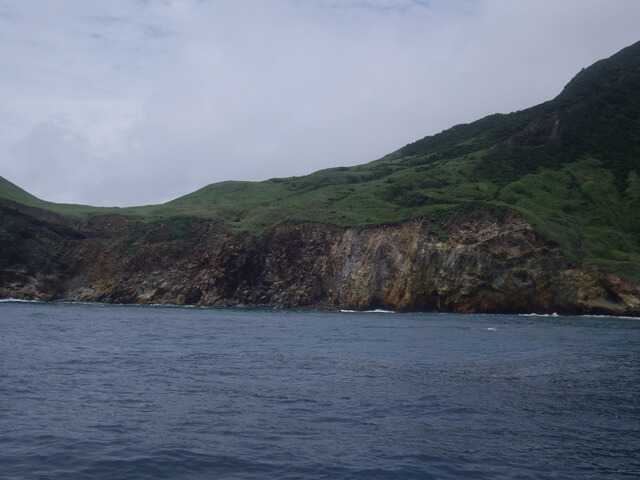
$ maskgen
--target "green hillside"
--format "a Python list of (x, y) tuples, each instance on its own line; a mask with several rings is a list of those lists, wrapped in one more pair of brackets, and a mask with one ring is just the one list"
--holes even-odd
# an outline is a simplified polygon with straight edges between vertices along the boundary
[(554, 100), (519, 112), (492, 115), (470, 124), (458, 125), (439, 134), (421, 139), (369, 164), (318, 171), (310, 175), (257, 182), (224, 182), (211, 185), (162, 205), (125, 208), (99, 208), (43, 202), (4, 180), (0, 180), (0, 195), (15, 201), (81, 218), (106, 213), (133, 215), (149, 222), (182, 215), (221, 220), (233, 231), (246, 231), (257, 234), (284, 221), (308, 221), (360, 227), (421, 217), (431, 220), (437, 231), (441, 220), (456, 211), (476, 204), (495, 209), (514, 209), (520, 212), (548, 239), (557, 243), (571, 260), (640, 280), (640, 65), (640, 41), (579, 73)]

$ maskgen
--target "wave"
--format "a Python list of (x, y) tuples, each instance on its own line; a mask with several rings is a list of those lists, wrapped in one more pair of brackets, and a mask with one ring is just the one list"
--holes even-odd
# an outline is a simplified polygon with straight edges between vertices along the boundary
[(183, 308), (196, 308), (196, 305), (163, 304), (159, 303), (149, 304), (135, 304), (113, 303), (100, 302), (80, 301), (56, 301), (34, 300), (11, 298), (0, 299), (0, 303), (34, 303), (58, 305), (74, 305), (98, 307), (117, 307), (121, 306), (128, 307), (148, 307)]
[(378, 313), (393, 314), (397, 313), (394, 311), (380, 309), (368, 310), (355, 310), (341, 309), (340, 312), (343, 313)]
[[(640, 317), (636, 316), (627, 316), (607, 315), (585, 314), (583, 315), (567, 315), (567, 316), (579, 318), (602, 318), (623, 319), (640, 320)], [(519, 314), (519, 316), (532, 317), (557, 317), (561, 316), (554, 312), (555, 313), (549, 314), (539, 314), (535, 313)]]
[(598, 315), (590, 314), (592, 315), (587, 314), (589, 315), (582, 315), (579, 317), (592, 318), (604, 318), (623, 319), (640, 320), (640, 317), (636, 316), (625, 316), (605, 315)]
[(22, 299), (10, 298), (6, 298), (4, 299), (0, 299), (0, 303), (47, 303), (41, 300), (32, 300)]

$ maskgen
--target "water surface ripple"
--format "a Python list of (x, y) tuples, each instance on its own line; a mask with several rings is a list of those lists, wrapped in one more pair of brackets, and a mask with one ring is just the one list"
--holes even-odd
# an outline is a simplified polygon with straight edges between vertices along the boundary
[(210, 478), (373, 479), (628, 479), (640, 477), (640, 321), (632, 319), (423, 314), (347, 313), (52, 304), (0, 302), (0, 479), (206, 479)]

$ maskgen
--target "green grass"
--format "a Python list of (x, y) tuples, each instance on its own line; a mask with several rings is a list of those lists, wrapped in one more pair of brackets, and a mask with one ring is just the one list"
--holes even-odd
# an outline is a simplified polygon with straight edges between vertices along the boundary
[(36, 198), (0, 177), (0, 197), (82, 219), (96, 215), (113, 214), (132, 215), (146, 222), (164, 221), (167, 235), (177, 236), (188, 230), (185, 218), (216, 219), (233, 232), (249, 232), (255, 235), (283, 222), (315, 222), (359, 228), (423, 217), (436, 226), (453, 212), (474, 205), (519, 211), (547, 239), (556, 243), (571, 260), (640, 281), (640, 96), (640, 42), (580, 72), (555, 100), (518, 112), (492, 115), (469, 124), (455, 126), (437, 135), (426, 137), (368, 164), (322, 170), (306, 176), (275, 179), (259, 182), (224, 182), (211, 185), (162, 205), (122, 208), (105, 208), (49, 203)]

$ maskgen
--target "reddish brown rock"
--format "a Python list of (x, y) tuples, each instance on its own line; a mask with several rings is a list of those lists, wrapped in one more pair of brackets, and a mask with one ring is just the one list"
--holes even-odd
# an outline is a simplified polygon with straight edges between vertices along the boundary
[(14, 227), (3, 240), (0, 258), (0, 297), (149, 304), (160, 303), (214, 306), (258, 306), (284, 308), (368, 309), (381, 308), (403, 311), (436, 310), (451, 312), (550, 313), (640, 315), (640, 288), (632, 283), (570, 264), (558, 249), (538, 235), (527, 221), (515, 213), (497, 214), (480, 208), (456, 215), (438, 228), (442, 237), (429, 228), (432, 223), (418, 219), (395, 225), (384, 225), (361, 230), (309, 223), (279, 225), (257, 238), (247, 234), (233, 235), (218, 223), (201, 220), (191, 221), (179, 235), (161, 222), (146, 224), (132, 218), (112, 215), (81, 222), (5, 201), (0, 204), (2, 215), (9, 215)]

